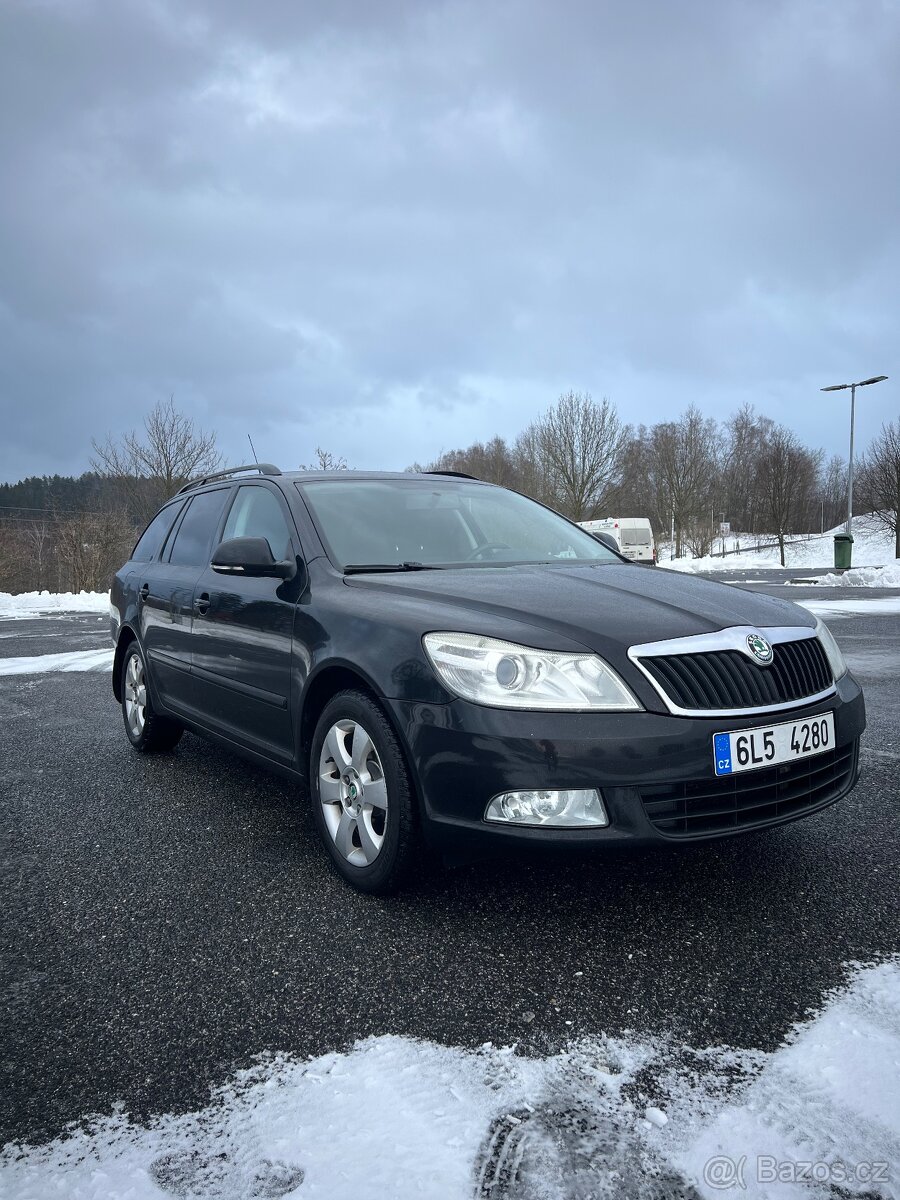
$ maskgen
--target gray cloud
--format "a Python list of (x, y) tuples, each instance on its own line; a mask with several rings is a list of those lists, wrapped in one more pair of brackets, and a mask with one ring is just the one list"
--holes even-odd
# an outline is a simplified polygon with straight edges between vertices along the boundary
[[(227, 455), (242, 458), (248, 429), (264, 456), (295, 466), (320, 442), (360, 465), (395, 467), (492, 432), (513, 433), (565, 387), (609, 394), (630, 421), (657, 421), (693, 400), (720, 417), (748, 399), (831, 451), (843, 449), (846, 415), (841, 400), (821, 404), (819, 385), (893, 368), (900, 300), (900, 179), (895, 135), (900, 99), (900, 6), (893, 0), (860, 5), (841, 0), (598, 3), (336, 3), (143, 0), (0, 0), (0, 406), (0, 478), (86, 467), (91, 437), (133, 426), (156, 400), (168, 395), (220, 433)], [(899, 408), (895, 379), (866, 395), (859, 427), (863, 440)]]

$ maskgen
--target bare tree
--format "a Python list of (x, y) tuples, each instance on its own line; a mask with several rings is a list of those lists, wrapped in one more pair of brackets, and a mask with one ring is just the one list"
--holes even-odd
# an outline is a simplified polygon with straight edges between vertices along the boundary
[(543, 503), (553, 503), (553, 489), (548, 465), (541, 453), (539, 433), (535, 424), (531, 424), (517, 436), (511, 450), (514, 485), (517, 490)]
[(310, 464), (301, 464), (299, 468), (302, 471), (339, 471), (348, 469), (347, 461), (343, 456), (335, 455), (329, 451), (317, 446), (316, 451), (316, 460)]
[(431, 471), (455, 471), (472, 475), (478, 479), (508, 487), (517, 487), (515, 463), (513, 455), (504, 439), (498, 435), (486, 443), (474, 442), (469, 448), (444, 452), (426, 468)]
[(898, 421), (885, 424), (870, 446), (864, 458), (860, 475), (860, 494), (878, 522), (895, 536), (894, 555), (900, 560), (900, 418)]
[(106, 512), (60, 514), (53, 525), (59, 586), (63, 589), (74, 591), (107, 591), (114, 572), (127, 557), (134, 538), (134, 529), (126, 513), (116, 506), (111, 506)]
[(0, 525), (0, 591), (34, 590), (31, 585), (32, 575), (28, 569), (28, 562), (24, 538), (20, 526), (10, 521), (3, 521)]
[(561, 398), (554, 407), (520, 433), (512, 446), (499, 436), (461, 448), (443, 452), (424, 469), (416, 463), (410, 470), (457, 471), (516, 490), (558, 508), (577, 519), (594, 515), (599, 507), (611, 499), (621, 471), (621, 456), (629, 435), (629, 428), (621, 426), (613, 406), (606, 400), (597, 405), (589, 396), (571, 393)]
[(529, 432), (546, 476), (550, 500), (563, 512), (575, 520), (591, 519), (600, 511), (618, 483), (621, 475), (622, 456), (629, 432), (619, 420), (615, 406), (605, 397), (599, 404), (588, 394), (568, 392), (535, 423)]
[(693, 557), (698, 558), (709, 556), (715, 544), (716, 531), (712, 521), (712, 513), (704, 517), (697, 517), (690, 520), (682, 532), (684, 546), (688, 549)]
[(49, 520), (43, 516), (27, 522), (22, 529), (22, 540), (28, 552), (35, 590), (41, 591), (47, 582), (47, 564), (52, 548), (51, 528)]
[(756, 532), (763, 505), (759, 484), (758, 465), (775, 423), (769, 418), (756, 413), (752, 405), (744, 404), (727, 422), (725, 428), (725, 446), (722, 470), (722, 492), (721, 509), (726, 512), (733, 527), (745, 532)]
[(835, 527), (842, 521), (846, 514), (848, 478), (847, 471), (847, 461), (839, 455), (833, 455), (825, 465), (821, 474), (819, 501), (820, 508), (819, 521), (821, 532)]
[(649, 434), (646, 426), (640, 426), (628, 439), (622, 453), (622, 469), (620, 481), (609, 501), (609, 516), (612, 510), (622, 516), (648, 516), (655, 530), (667, 528), (667, 515), (665, 509), (660, 511), (650, 482), (649, 457)]
[(822, 451), (812, 451), (802, 445), (794, 433), (782, 426), (776, 426), (769, 436), (759, 467), (763, 511), (778, 539), (781, 565), (785, 565), (785, 535), (800, 530), (807, 524), (816, 491), (822, 455)]
[(675, 422), (663, 423), (653, 427), (650, 434), (650, 451), (647, 461), (657, 506), (661, 512), (670, 513), (675, 525), (677, 557), (682, 554), (687, 534), (707, 522), (706, 529), (712, 526), (711, 514), (717, 506), (721, 455), (721, 436), (715, 420), (704, 418), (697, 407), (692, 406)]
[(176, 410), (171, 396), (168, 401), (157, 404), (144, 421), (143, 431), (130, 431), (117, 442), (110, 435), (102, 445), (92, 441), (94, 452), (91, 463), (94, 470), (119, 484), (136, 522), (142, 523), (155, 513), (162, 503), (190, 479), (215, 471), (220, 462), (215, 433), (200, 430), (190, 418)]

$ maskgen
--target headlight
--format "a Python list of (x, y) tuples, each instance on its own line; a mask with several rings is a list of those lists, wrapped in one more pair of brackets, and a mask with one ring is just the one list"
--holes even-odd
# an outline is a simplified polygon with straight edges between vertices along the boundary
[(835, 680), (839, 679), (846, 673), (848, 669), (842, 653), (830, 630), (821, 619), (816, 617), (816, 634), (825, 651)]
[(543, 710), (575, 710), (628, 711), (641, 709), (641, 705), (620, 677), (601, 659), (594, 654), (545, 651), (472, 634), (436, 632), (424, 635), (423, 645), (436, 673), (448, 689), (460, 697), (480, 704), (503, 708)]

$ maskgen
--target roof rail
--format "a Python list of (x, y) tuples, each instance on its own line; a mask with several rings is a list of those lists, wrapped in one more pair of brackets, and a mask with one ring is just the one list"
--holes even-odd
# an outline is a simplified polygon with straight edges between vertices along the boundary
[(422, 473), (429, 475), (445, 476), (461, 478), (481, 482), (481, 480), (471, 474), (454, 470), (429, 470)]
[(256, 463), (236, 466), (216, 472), (210, 473), (202, 477), (188, 482), (179, 489), (178, 495), (212, 481), (229, 478), (243, 472), (257, 472), (262, 475), (269, 476), (278, 476), (283, 473), (277, 466), (267, 463)]

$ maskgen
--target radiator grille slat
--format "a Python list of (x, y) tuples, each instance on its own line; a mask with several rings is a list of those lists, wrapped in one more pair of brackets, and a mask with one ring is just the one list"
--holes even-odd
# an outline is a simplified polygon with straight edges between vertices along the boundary
[(727, 649), (698, 653), (640, 657), (640, 662), (674, 705), (680, 708), (705, 711), (766, 707), (792, 703), (823, 692), (834, 682), (824, 648), (816, 637), (774, 644), (771, 665), (759, 664), (737, 649)]
[(788, 655), (779, 655), (778, 663), (784, 682), (784, 686), (794, 695), (807, 695), (798, 667), (802, 652), (795, 648), (794, 654)]
[(724, 663), (713, 657), (708, 664), (710, 678), (715, 686), (717, 707), (727, 707), (732, 687), (730, 675)]
[(811, 655), (811, 649), (802, 641), (797, 643), (798, 651), (798, 659), (807, 687), (811, 689), (815, 688), (816, 681), (815, 666), (815, 660)]
[(804, 694), (808, 694), (812, 681), (805, 656), (805, 651), (801, 643), (797, 643), (796, 653), (792, 665), (793, 671)]

